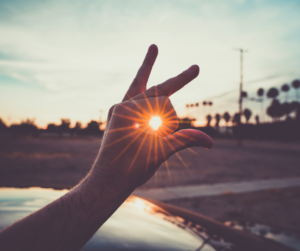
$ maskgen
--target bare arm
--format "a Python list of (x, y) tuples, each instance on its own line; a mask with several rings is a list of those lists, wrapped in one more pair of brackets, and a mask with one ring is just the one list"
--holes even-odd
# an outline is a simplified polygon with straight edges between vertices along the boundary
[[(109, 113), (107, 125), (99, 153), (91, 171), (83, 181), (69, 192), (63, 196), (41, 209), (8, 227), (0, 232), (0, 250), (80, 250), (98, 229), (114, 212), (132, 192), (135, 188), (146, 182), (156, 171), (163, 162), (176, 152), (190, 146), (200, 146), (208, 148), (212, 147), (213, 143), (209, 136), (199, 131), (193, 130), (184, 130), (174, 133), (178, 125), (176, 113), (168, 97), (199, 75), (199, 66), (194, 66), (177, 76), (159, 85), (146, 90), (146, 85), (158, 52), (157, 46), (151, 45), (144, 61), (122, 102), (112, 107)], [(162, 126), (157, 130), (153, 130), (148, 124), (152, 116), (159, 116), (162, 120)]]

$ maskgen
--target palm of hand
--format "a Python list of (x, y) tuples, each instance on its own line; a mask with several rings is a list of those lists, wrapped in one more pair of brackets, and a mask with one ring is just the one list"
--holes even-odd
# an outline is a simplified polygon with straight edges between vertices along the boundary
[[(144, 183), (152, 176), (162, 163), (166, 160), (173, 154), (180, 150), (190, 146), (202, 146), (208, 148), (212, 147), (212, 141), (210, 137), (200, 131), (192, 130), (182, 130), (174, 134), (171, 134), (178, 128), (178, 122), (176, 113), (168, 97), (196, 77), (199, 72), (198, 66), (193, 66), (189, 69), (178, 76), (150, 89), (146, 90), (146, 84), (157, 55), (157, 47), (153, 44), (149, 49), (143, 64), (124, 98), (123, 102), (112, 107), (110, 111), (107, 124), (98, 159), (105, 163), (102, 171), (111, 182), (133, 189)], [(160, 116), (162, 124), (156, 131), (149, 125), (149, 121), (154, 116)]]

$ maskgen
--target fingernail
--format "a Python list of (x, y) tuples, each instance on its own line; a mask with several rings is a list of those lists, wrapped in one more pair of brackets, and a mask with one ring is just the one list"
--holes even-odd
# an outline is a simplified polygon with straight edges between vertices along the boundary
[(197, 71), (198, 66), (196, 65), (191, 66), (190, 69), (189, 67), (187, 71), (194, 72), (196, 69)]

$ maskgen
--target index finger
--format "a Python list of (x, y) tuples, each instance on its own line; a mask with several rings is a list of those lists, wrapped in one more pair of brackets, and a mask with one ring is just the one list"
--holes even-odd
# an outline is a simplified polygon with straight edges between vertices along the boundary
[(154, 86), (147, 90), (142, 93), (139, 94), (132, 98), (132, 99), (136, 100), (141, 99), (147, 97), (166, 96), (168, 97), (179, 90), (191, 81), (198, 76), (200, 70), (198, 65), (193, 65), (188, 69), (177, 76), (168, 80), (163, 83), (156, 86)]
[(146, 90), (146, 86), (153, 66), (155, 61), (158, 54), (158, 49), (156, 45), (152, 44), (149, 48), (142, 65), (138, 71), (138, 72), (132, 83), (129, 88), (125, 96), (122, 101), (123, 102), (145, 91)]

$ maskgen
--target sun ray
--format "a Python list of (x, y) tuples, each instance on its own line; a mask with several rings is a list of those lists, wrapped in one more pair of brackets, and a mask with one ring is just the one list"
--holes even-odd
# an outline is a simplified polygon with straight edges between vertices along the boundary
[(201, 156), (193, 150), (194, 149), (188, 148), (186, 149), (188, 150), (194, 154), (198, 156)]
[(159, 115), (161, 116), (159, 117), (162, 117), (164, 113), (166, 105), (167, 105), (168, 101), (168, 99), (166, 99), (162, 108)]
[(124, 127), (112, 129), (107, 129), (109, 130), (105, 133), (112, 133), (118, 131), (122, 131), (132, 129), (134, 129), (133, 126), (127, 126), (129, 127)]
[(156, 135), (152, 135), (150, 141), (150, 143), (149, 147), (147, 160), (146, 165), (146, 170), (145, 171), (147, 172), (148, 167), (151, 155), (153, 140), (153, 139), (155, 136)]
[(145, 119), (141, 119), (134, 117), (124, 115), (120, 114), (118, 114), (114, 113), (114, 115), (119, 117), (126, 118), (130, 120), (132, 120), (138, 122), (138, 121), (144, 123), (146, 123)]
[(198, 141), (192, 137), (188, 136), (184, 134), (179, 131), (178, 133), (177, 131), (177, 135), (178, 135), (185, 138), (195, 141)]
[(164, 137), (168, 136), (170, 133), (167, 132), (164, 128), (160, 128), (159, 133)]
[(154, 140), (155, 154), (155, 165), (157, 165), (158, 156), (157, 149), (157, 137), (159, 136), (155, 135)]
[(155, 90), (156, 102), (156, 112), (157, 114), (160, 109), (159, 108), (159, 100), (157, 86), (155, 86)]
[(119, 154), (112, 162), (112, 163), (114, 162), (127, 150), (138, 138), (147, 128), (143, 130), (142, 130), (138, 133), (139, 134), (135, 136), (127, 145)]
[(150, 113), (153, 114), (154, 114), (154, 112), (151, 104), (148, 98), (144, 92), (143, 95), (147, 103), (149, 110), (150, 108)]
[(189, 172), (190, 173), (192, 173), (182, 158), (177, 151), (175, 154), (181, 162), (186, 168)]
[(110, 143), (107, 145), (103, 147), (106, 148), (115, 144), (133, 135), (139, 133), (139, 131), (138, 130), (131, 132), (131, 133), (124, 136), (116, 140), (111, 143)]
[(168, 138), (165, 138), (165, 139), (167, 143), (170, 147), (177, 157), (182, 163), (191, 174), (191, 172), (190, 170), (184, 161), (181, 157), (177, 151), (176, 153), (176, 150), (169, 141)]
[(133, 109), (123, 104), (120, 104), (121, 106), (130, 111), (141, 117), (145, 119), (148, 119), (148, 117), (141, 113), (136, 111)]
[(165, 115), (161, 118), (165, 118), (168, 117), (171, 113), (175, 112), (175, 110), (173, 107), (171, 110), (164, 114)]
[[(133, 97), (128, 96), (130, 97), (130, 101), (132, 101), (142, 112), (146, 114), (150, 117), (150, 114), (137, 103), (139, 102), (135, 102), (137, 101), (132, 98)], [(145, 94), (143, 92), (143, 94), (145, 98)]]
[(128, 173), (129, 173), (132, 167), (135, 162), (137, 157), (141, 150), (147, 137), (149, 133), (150, 132), (146, 132), (142, 141), (140, 144), (140, 145), (136, 153), (135, 154), (134, 158), (133, 159), (127, 172)]
[[(178, 143), (183, 146), (185, 146), (185, 144), (178, 139), (173, 135), (170, 135), (172, 138), (173, 139)], [(177, 131), (177, 133), (178, 133), (178, 132)]]
[(169, 141), (168, 138), (165, 138), (166, 141), (168, 145), (169, 145), (173, 152), (177, 152), (176, 151), (175, 149)]
[(167, 160), (164, 148), (162, 142), (162, 140), (159, 136), (159, 141), (161, 148), (163, 156), (163, 157), (165, 161), (166, 166), (168, 175), (170, 180), (172, 180), (171, 177), (171, 176), (168, 163)]
[(143, 108), (142, 109), (141, 105), (137, 104), (139, 103), (134, 100), (131, 101), (143, 112), (143, 113), (147, 115), (146, 119), (147, 118), (148, 120), (151, 116), (151, 114)]
[(168, 117), (164, 118), (164, 122), (165, 121), (173, 120), (174, 118), (174, 121), (179, 121), (177, 119), (177, 115), (175, 115)]
[(162, 130), (170, 132), (169, 133), (169, 134), (173, 132), (173, 130), (167, 126), (163, 124), (162, 124), (159, 129)]
[(169, 135), (174, 131), (169, 128), (164, 126), (161, 126), (159, 130), (160, 134), (161, 134), (165, 137)]

